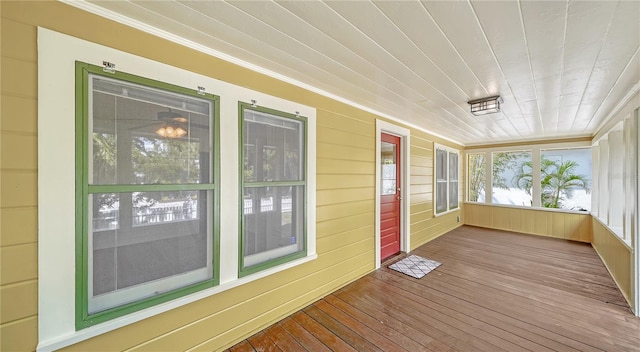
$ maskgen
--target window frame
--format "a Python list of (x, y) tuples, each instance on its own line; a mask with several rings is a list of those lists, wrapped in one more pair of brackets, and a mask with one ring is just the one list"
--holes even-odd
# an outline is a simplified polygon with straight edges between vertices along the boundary
[[(465, 202), (474, 203), (479, 203), (481, 204), (486, 203), (487, 195), (487, 165), (489, 161), (487, 156), (488, 152), (465, 152), (465, 162), (466, 178), (465, 193), (464, 198)], [(484, 168), (484, 178), (480, 181), (482, 181), (481, 186), (479, 189), (484, 191), (485, 202), (470, 199), (471, 191), (471, 186), (472, 178), (470, 175), (471, 168), (470, 157), (472, 155), (482, 155), (482, 165), (480, 166)], [(480, 190), (477, 196), (479, 199)]]
[[(598, 188), (594, 187), (592, 198), (592, 214), (599, 222), (605, 226), (626, 246), (630, 249), (634, 246), (634, 239), (637, 235), (636, 220), (638, 216), (634, 212), (638, 202), (638, 191), (640, 184), (637, 180), (637, 172), (639, 167), (638, 156), (640, 149), (640, 108), (636, 108), (621, 117), (618, 122), (602, 133), (593, 142), (593, 155), (598, 159), (592, 162), (593, 173), (597, 175)], [(614, 185), (623, 190), (617, 192), (613, 189)], [(616, 208), (610, 205), (616, 203)]]
[[(586, 210), (576, 210), (569, 208), (561, 208), (545, 207), (542, 201), (542, 197), (545, 193), (542, 183), (544, 177), (542, 168), (544, 165), (543, 161), (554, 161), (548, 156), (552, 156), (554, 152), (574, 151), (583, 150), (589, 155), (591, 164), (588, 169), (590, 173), (585, 187), (589, 189), (585, 191), (590, 194), (594, 184), (593, 169), (592, 165), (593, 165), (592, 147), (557, 148), (553, 147), (539, 148), (539, 156), (541, 165), (540, 167), (538, 185), (540, 192), (538, 198), (539, 206), (545, 209), (555, 209), (575, 211), (581, 213), (590, 212), (592, 211), (582, 208)], [(590, 197), (589, 208), (591, 208), (591, 199), (594, 197), (592, 193)], [(566, 196), (571, 191), (563, 191)], [(577, 176), (584, 176), (580, 174), (573, 174)], [(547, 154), (547, 158), (542, 154)], [(570, 159), (571, 162), (576, 160)]]
[[(239, 238), (238, 255), (238, 276), (242, 277), (266, 270), (267, 269), (308, 256), (308, 230), (307, 232), (308, 220), (307, 216), (308, 212), (308, 170), (307, 166), (308, 160), (308, 119), (296, 113), (296, 115), (246, 102), (238, 101), (238, 131), (239, 155), (238, 159), (239, 173), (239, 185), (238, 189), (239, 195), (239, 217), (238, 221), (239, 230), (238, 234)], [(303, 192), (302, 217), (304, 222), (302, 228), (302, 238), (303, 244), (301, 250), (281, 256), (249, 266), (245, 266), (245, 256), (244, 252), (245, 242), (245, 235), (244, 192), (247, 184), (252, 188), (257, 187), (276, 186), (303, 186)], [(303, 127), (303, 144), (302, 142), (304, 162), (300, 165), (302, 177), (302, 180), (294, 181), (265, 181), (245, 182), (244, 177), (244, 166), (245, 148), (244, 144), (245, 134), (245, 129), (244, 112), (247, 110), (273, 115), (280, 118), (293, 120), (301, 123)]]
[[(434, 197), (433, 204), (433, 212), (435, 217), (451, 213), (460, 210), (460, 174), (461, 176), (460, 164), (461, 154), (459, 150), (435, 143), (434, 144), (434, 161), (433, 184), (433, 193)], [(446, 165), (443, 166), (446, 174), (446, 196), (444, 200), (446, 206), (446, 210), (438, 212), (438, 199), (437, 195), (438, 177), (438, 167), (441, 166), (438, 161), (437, 154), (439, 150), (446, 152)], [(456, 199), (456, 206), (451, 208), (450, 189), (452, 184), (451, 181), (450, 168), (451, 154), (456, 154), (456, 160), (457, 180), (456, 178), (458, 193)]]
[[(540, 191), (540, 185), (536, 184), (535, 180), (540, 178), (539, 163), (540, 149), (525, 148), (504, 150), (498, 149), (487, 152), (490, 155), (487, 160), (491, 162), (488, 169), (490, 171), (488, 174), (491, 185), (489, 197), (491, 204), (502, 206), (515, 206), (525, 208), (531, 208), (537, 206), (540, 197), (535, 195)], [(504, 203), (494, 203), (493, 200), (496, 187), (494, 184), (494, 164), (497, 159), (495, 154), (530, 154), (531, 158), (530, 160), (532, 169), (531, 174), (532, 184), (530, 197), (531, 197), (530, 205), (520, 205)], [(487, 199), (485, 195), (485, 200)]]
[[(219, 284), (220, 241), (219, 237), (220, 201), (219, 191), (220, 177), (219, 136), (220, 97), (209, 93), (201, 94), (196, 91), (175, 85), (119, 71), (111, 73), (106, 71), (101, 67), (76, 60), (75, 71), (76, 126), (75, 137), (76, 155), (75, 159), (76, 187), (75, 191), (76, 247), (76, 283), (75, 287), (76, 295), (76, 330), (82, 329), (205, 289), (213, 287)], [(137, 191), (210, 191), (213, 198), (211, 202), (213, 209), (207, 209), (210, 223), (207, 231), (207, 241), (211, 243), (211, 261), (212, 277), (147, 298), (143, 298), (89, 314), (89, 287), (91, 274), (88, 261), (91, 257), (89, 253), (90, 234), (89, 217), (89, 195), (97, 193), (125, 193)], [(175, 184), (124, 184), (90, 185), (89, 174), (90, 157), (89, 153), (90, 117), (90, 81), (93, 77), (105, 77), (109, 79), (139, 85), (158, 90), (197, 98), (210, 101), (211, 105), (212, 123), (210, 127), (211, 149), (211, 183)]]
[[(531, 144), (518, 144), (501, 146), (481, 147), (483, 146), (465, 148), (465, 160), (468, 160), (468, 154), (484, 154), (486, 162), (485, 165), (485, 201), (483, 202), (469, 200), (469, 172), (468, 161), (465, 173), (465, 202), (472, 204), (497, 206), (501, 207), (538, 210), (557, 212), (577, 213), (584, 214), (584, 211), (567, 209), (545, 208), (540, 205), (540, 163), (542, 151), (549, 150), (578, 149), (593, 149), (590, 139), (582, 141), (575, 141), (551, 143)], [(531, 152), (532, 156), (534, 187), (532, 193), (533, 204), (529, 206), (493, 203), (492, 199), (493, 191), (493, 153), (508, 152), (520, 152), (523, 151)], [(589, 181), (594, 182), (593, 169)], [(592, 205), (593, 203), (593, 192), (592, 194)]]

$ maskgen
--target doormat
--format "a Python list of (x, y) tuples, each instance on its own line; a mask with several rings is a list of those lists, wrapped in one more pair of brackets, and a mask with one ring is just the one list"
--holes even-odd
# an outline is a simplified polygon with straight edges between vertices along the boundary
[(388, 266), (391, 269), (400, 272), (418, 279), (422, 278), (424, 276), (442, 264), (442, 263), (432, 260), (415, 255), (412, 255), (408, 257)]

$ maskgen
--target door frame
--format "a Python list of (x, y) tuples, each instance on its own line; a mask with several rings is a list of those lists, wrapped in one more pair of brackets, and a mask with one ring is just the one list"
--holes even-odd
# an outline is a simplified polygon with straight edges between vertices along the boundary
[(403, 252), (409, 252), (410, 246), (410, 225), (409, 221), (410, 199), (410, 175), (409, 171), (410, 153), (410, 130), (381, 120), (377, 119), (376, 124), (375, 191), (375, 268), (377, 269), (381, 267), (380, 238), (380, 204), (381, 172), (380, 168), (381, 160), (381, 141), (382, 133), (390, 134), (400, 137), (400, 159), (401, 167), (400, 171), (401, 175), (400, 180), (402, 185), (400, 194), (402, 198), (400, 204), (400, 250)]

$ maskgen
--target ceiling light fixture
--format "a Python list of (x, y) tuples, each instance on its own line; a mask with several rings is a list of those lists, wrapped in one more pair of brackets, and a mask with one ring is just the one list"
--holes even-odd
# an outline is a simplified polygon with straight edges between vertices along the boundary
[(470, 106), (470, 110), (473, 115), (478, 116), (490, 114), (500, 112), (500, 105), (502, 102), (502, 98), (499, 96), (492, 96), (490, 97), (467, 101)]
[(171, 138), (178, 138), (186, 136), (188, 134), (187, 130), (186, 130), (176, 123), (185, 123), (189, 120), (180, 114), (169, 109), (169, 111), (162, 111), (157, 113), (158, 120), (165, 121), (164, 125), (155, 131), (156, 134), (162, 137)]
[(162, 137), (173, 138), (179, 138), (187, 135), (188, 133), (186, 130), (179, 126), (166, 125), (162, 127), (161, 127), (157, 130), (154, 132), (158, 135)]

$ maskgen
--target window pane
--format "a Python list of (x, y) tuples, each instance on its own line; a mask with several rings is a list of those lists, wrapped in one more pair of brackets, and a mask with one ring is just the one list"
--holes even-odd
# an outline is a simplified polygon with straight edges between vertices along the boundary
[(209, 152), (200, 152), (200, 141), (192, 139), (177, 139), (134, 137), (131, 144), (132, 163), (134, 183), (139, 184), (173, 184), (196, 183), (211, 183), (207, 167), (201, 169), (201, 165), (209, 165)]
[(472, 202), (484, 202), (485, 200), (486, 165), (486, 160), (485, 153), (476, 153), (472, 154), (468, 154), (469, 190), (468, 200)]
[(610, 198), (616, 199), (614, 197), (610, 197), (609, 180), (610, 175), (609, 172), (610, 168), (609, 163), (609, 146), (608, 139), (606, 138), (599, 141), (599, 175), (598, 180), (599, 184), (597, 189), (599, 194), (598, 198), (598, 203), (599, 207), (598, 212), (598, 217), (606, 224), (608, 224), (609, 214), (609, 208)]
[(436, 180), (439, 181), (446, 181), (447, 179), (447, 151), (443, 150), (437, 150), (436, 153)]
[(435, 196), (436, 204), (436, 213), (441, 213), (447, 211), (448, 204), (447, 197), (448, 179), (447, 175), (448, 167), (448, 151), (440, 149), (436, 149), (436, 198)]
[(211, 216), (213, 212), (211, 199), (213, 191), (171, 191), (167, 192), (138, 192), (89, 195), (89, 218), (91, 226), (89, 240), (89, 309), (92, 313), (162, 293), (212, 278), (212, 225)]
[(189, 96), (96, 76), (90, 76), (92, 92), (89, 96), (90, 111), (89, 158), (89, 184), (167, 184), (190, 183), (212, 183), (210, 164), (212, 148), (211, 134), (213, 109), (210, 101)]
[(397, 186), (396, 177), (397, 174), (396, 169), (396, 145), (392, 143), (384, 142), (384, 140), (381, 144), (381, 158), (382, 182), (382, 186), (381, 195), (387, 195), (396, 194), (396, 190)]
[(624, 171), (624, 148), (625, 150), (623, 131), (617, 130), (608, 132), (609, 155), (608, 166), (608, 189), (609, 193), (608, 216), (608, 225), (616, 231), (622, 234), (624, 214), (624, 179), (623, 175)]
[(458, 154), (450, 152), (449, 155), (449, 210), (454, 209), (458, 207)]
[(244, 171), (243, 176), (245, 182), (286, 181), (303, 180), (304, 158), (304, 122), (246, 109), (243, 111), (244, 117)]
[(450, 182), (449, 187), (449, 209), (456, 209), (458, 206), (458, 183), (457, 181), (455, 182)]
[(458, 154), (449, 152), (449, 180), (452, 181), (458, 181)]
[(532, 156), (531, 152), (495, 152), (493, 155), (493, 179), (492, 202), (495, 204), (505, 204), (523, 206), (532, 206)]
[(445, 182), (438, 182), (436, 185), (436, 213), (439, 213), (447, 211), (447, 183)]
[(586, 211), (590, 210), (591, 206), (591, 196), (589, 190), (590, 186), (591, 164), (591, 152), (589, 148), (583, 149), (545, 150), (541, 151), (541, 202), (542, 207), (568, 209)]
[(261, 263), (303, 250), (304, 246), (304, 186), (279, 186), (275, 187), (258, 187), (244, 188), (244, 266), (246, 267)]

